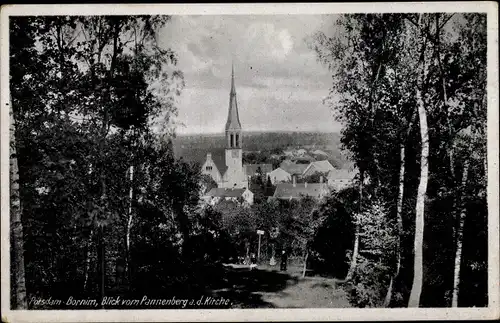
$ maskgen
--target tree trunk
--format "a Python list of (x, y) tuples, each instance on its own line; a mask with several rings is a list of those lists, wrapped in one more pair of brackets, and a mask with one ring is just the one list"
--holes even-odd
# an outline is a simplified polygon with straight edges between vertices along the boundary
[(10, 118), (11, 122), (10, 127), (10, 210), (11, 240), (13, 243), (11, 247), (13, 258), (11, 261), (11, 270), (14, 274), (15, 298), (15, 306), (10, 307), (21, 310), (27, 309), (27, 295), (25, 277), (23, 228), (22, 219), (22, 207), (20, 198), (19, 177), (15, 132), (16, 132), (14, 116), (12, 108), (12, 104), (10, 104)]
[(397, 227), (398, 233), (396, 245), (396, 256), (397, 254), (396, 270), (395, 274), (391, 278), (390, 284), (384, 301), (384, 307), (388, 307), (392, 298), (392, 292), (394, 281), (399, 274), (401, 258), (401, 237), (403, 232), (402, 223), (402, 209), (404, 193), (404, 185), (405, 163), (405, 147), (403, 142), (400, 146), (400, 162), (399, 181), (399, 185), (397, 203), (397, 211), (396, 215), (397, 221)]
[(308, 254), (308, 250), (306, 250), (306, 253), (304, 261), (303, 269), (302, 278), (304, 278), (306, 274), (307, 266)]
[(105, 255), (104, 236), (103, 238), (104, 232), (104, 228), (102, 224), (98, 226), (98, 235), (99, 233), (98, 240), (98, 257), (99, 279), (99, 290), (101, 303), (101, 308), (105, 308), (102, 302), (104, 300), (105, 294), (105, 274), (106, 270), (105, 261)]
[[(459, 286), (460, 280), (460, 270), (462, 250), (463, 236), (463, 231), (466, 215), (466, 210), (465, 203), (462, 196), (462, 206), (459, 221), (459, 226), (457, 231), (456, 248), (455, 262), (454, 271), (454, 280), (452, 300), (452, 307), (458, 307)], [(469, 164), (469, 160), (467, 159), (464, 164), (463, 174), (462, 179), (461, 188), (462, 186), (462, 194), (464, 194), (464, 190), (463, 190), (466, 186), (468, 176)]]
[(132, 164), (129, 169), (130, 169), (129, 180), (130, 180), (129, 199), (128, 217), (126, 237), (126, 252), (127, 256), (126, 263), (126, 272), (128, 275), (129, 281), (131, 277), (130, 260), (131, 262), (130, 251), (130, 240), (131, 242), (130, 236), (133, 218), (132, 206), (133, 202), (133, 192), (134, 194), (133, 187), (134, 171), (134, 167)]
[(422, 289), (423, 279), (423, 247), (424, 225), (425, 204), (428, 178), (428, 169), (429, 141), (427, 121), (427, 115), (421, 91), (417, 86), (416, 93), (420, 126), (421, 142), (420, 180), (418, 188), (416, 206), (415, 232), (414, 245), (414, 275), (412, 288), (409, 300), (408, 307), (418, 307), (420, 302), (420, 297)]
[(356, 267), (357, 259), (359, 251), (359, 225), (356, 225), (355, 239), (354, 242), (353, 251), (349, 270), (345, 280), (347, 281), (351, 280), (354, 273), (354, 271)]
[[(355, 236), (353, 250), (351, 260), (350, 267), (345, 280), (347, 281), (351, 280), (355, 270), (357, 262), (357, 258), (359, 253), (360, 227), (358, 221), (356, 220)], [(362, 170), (360, 173), (359, 200), (359, 214), (363, 213), (362, 212), (363, 187), (364, 181), (364, 173)]]
[(93, 236), (93, 230), (90, 231), (90, 236), (86, 246), (86, 259), (85, 268), (84, 283), (83, 290), (85, 291), (87, 287), (90, 268), (91, 258), (90, 260), (91, 254), (91, 244)]

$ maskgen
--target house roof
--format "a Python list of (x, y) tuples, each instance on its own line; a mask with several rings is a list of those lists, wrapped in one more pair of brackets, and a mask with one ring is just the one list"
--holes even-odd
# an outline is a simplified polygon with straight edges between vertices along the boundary
[(327, 156), (328, 154), (325, 152), (321, 150), (318, 149), (314, 151), (311, 153), (318, 155), (323, 155)]
[(327, 179), (330, 180), (338, 180), (345, 179), (350, 180), (354, 178), (357, 174), (358, 173), (357, 169), (352, 170), (344, 169), (335, 169), (328, 172)]
[(294, 157), (290, 158), (290, 160), (296, 163), (307, 164), (308, 164), (316, 159), (312, 158), (314, 157), (306, 156), (303, 156), (299, 157)]
[(325, 173), (331, 171), (335, 169), (328, 160), (324, 160), (322, 161), (316, 161), (311, 163), (308, 168), (310, 167), (314, 167), (318, 173), (319, 172)]
[(264, 174), (264, 175), (272, 171), (272, 164), (246, 164), (245, 163), (244, 168), (246, 176), (252, 176), (257, 173), (258, 168), (260, 167), (262, 174)]
[(245, 189), (241, 189), (221, 188), (212, 188), (207, 194), (207, 196), (216, 197), (242, 197), (243, 193), (247, 190)]
[(278, 168), (277, 168), (273, 170), (270, 172), (268, 173), (272, 174), (280, 172), (284, 172), (288, 174), (289, 175), (291, 175), (280, 167)]
[(299, 175), (303, 174), (303, 173), (308, 166), (307, 164), (296, 164), (290, 161), (286, 160), (281, 163), (280, 168), (281, 168), (287, 172), (292, 175)]
[(285, 199), (290, 198), (299, 198), (303, 196), (310, 196), (314, 198), (320, 198), (322, 194), (327, 188), (326, 184), (322, 183), (299, 183), (295, 184), (287, 183), (281, 183), (277, 184), (275, 192), (273, 197)]

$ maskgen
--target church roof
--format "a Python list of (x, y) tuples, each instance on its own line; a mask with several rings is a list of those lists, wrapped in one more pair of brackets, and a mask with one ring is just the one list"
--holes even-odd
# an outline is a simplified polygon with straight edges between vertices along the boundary
[(227, 132), (230, 128), (231, 129), (241, 130), (241, 123), (240, 123), (238, 110), (237, 103), (235, 86), (234, 81), (234, 68), (232, 65), (231, 87), (229, 105), (228, 118), (226, 124), (225, 129)]
[(176, 155), (178, 158), (182, 158), (185, 161), (189, 163), (197, 163), (201, 167), (205, 162), (207, 158), (207, 153), (211, 153), (212, 159), (217, 168), (222, 176), (224, 175), (228, 167), (225, 163), (225, 148), (213, 148), (209, 150), (203, 149), (179, 149)]
[(327, 189), (326, 184), (322, 183), (299, 183), (295, 184), (289, 183), (281, 183), (277, 184), (275, 192), (273, 197), (278, 198), (284, 199), (293, 198), (300, 198), (303, 196), (309, 196), (315, 198), (320, 198)]
[(221, 176), (224, 176), (225, 173), (228, 168), (225, 161), (225, 150), (214, 150), (216, 151), (211, 151), (212, 157), (212, 161), (213, 159), (214, 163), (219, 171)]

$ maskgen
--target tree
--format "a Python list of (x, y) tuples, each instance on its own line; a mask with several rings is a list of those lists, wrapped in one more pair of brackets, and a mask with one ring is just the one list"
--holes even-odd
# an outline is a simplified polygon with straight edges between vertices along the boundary
[(202, 192), (204, 194), (210, 191), (211, 189), (219, 187), (215, 181), (211, 176), (206, 174), (202, 174), (201, 176), (201, 180)]
[(15, 296), (15, 302), (12, 308), (23, 309), (27, 309), (27, 301), (25, 277), (24, 252), (23, 223), (22, 225), (22, 206), (20, 198), (19, 183), (19, 174), (16, 149), (15, 122), (12, 110), (12, 104), (9, 104), (10, 124), (10, 183), (10, 216), (12, 252), (13, 265), (11, 268), (11, 275), (14, 276), (12, 283), (15, 289), (13, 292)]
[(362, 213), (358, 214), (356, 219), (362, 231), (360, 234), (360, 243), (361, 247), (357, 265), (351, 281), (352, 289), (350, 297), (352, 302), (361, 307), (377, 307), (381, 305), (384, 299), (383, 294), (391, 270), (390, 266), (393, 256), (397, 239), (397, 232), (393, 221), (389, 218), (388, 213), (383, 202), (376, 202), (368, 206)]
[(299, 183), (320, 183), (322, 179), (325, 182), (328, 174), (327, 172), (317, 172), (313, 174), (307, 176), (299, 177), (297, 181)]
[[(326, 103), (330, 105), (338, 121), (344, 124), (341, 141), (344, 148), (351, 150), (353, 159), (362, 176), (360, 184), (360, 193), (362, 192), (365, 179), (369, 178), (372, 186), (367, 189), (377, 195), (382, 194), (391, 196), (392, 192), (382, 182), (391, 175), (394, 144), (387, 143), (393, 140), (399, 128), (394, 126), (398, 122), (393, 106), (399, 106), (401, 116), (405, 116), (406, 112), (403, 108), (406, 101), (402, 98), (405, 88), (394, 87), (394, 79), (401, 76), (394, 72), (398, 60), (397, 53), (401, 47), (400, 40), (402, 32), (402, 16), (387, 14), (379, 15), (367, 15), (357, 14), (342, 16), (336, 23), (346, 32), (338, 37), (329, 37), (322, 33), (316, 34), (311, 45), (316, 50), (319, 60), (331, 69), (334, 74), (332, 89)], [(358, 239), (356, 234), (351, 269), (347, 277), (351, 277), (356, 262)], [(388, 98), (388, 94), (395, 94), (396, 98)], [(379, 127), (389, 130), (380, 131)], [(341, 100), (337, 100), (339, 93)]]
[(422, 15), (419, 15), (417, 28), (417, 32), (425, 35), (419, 38), (419, 50), (418, 52), (420, 59), (416, 67), (418, 72), (417, 81), (416, 96), (420, 128), (421, 143), (420, 176), (420, 182), (418, 188), (416, 206), (416, 218), (414, 250), (414, 274), (412, 290), (409, 301), (408, 307), (418, 307), (420, 301), (420, 297), (423, 281), (423, 247), (424, 213), (427, 188), (428, 176), (429, 137), (428, 132), (427, 115), (423, 95), (425, 79), (427, 78), (428, 69), (426, 57), (427, 36), (423, 30), (429, 26), (422, 26), (426, 22), (422, 22)]
[(344, 261), (347, 252), (352, 250), (353, 246), (355, 226), (352, 220), (352, 215), (357, 211), (356, 207), (358, 202), (357, 189), (350, 187), (326, 196), (324, 201), (319, 205), (317, 210), (324, 219), (323, 223), (318, 229), (310, 246), (310, 252), (312, 256), (312, 265), (314, 265), (315, 271), (333, 275), (338, 278), (344, 279), (350, 267), (348, 262)]
[[(376, 14), (372, 15), (342, 15), (336, 22), (343, 32), (330, 36), (319, 32), (313, 37), (312, 48), (316, 50), (319, 60), (333, 72), (332, 92), (325, 102), (333, 109), (338, 120), (344, 124), (341, 141), (344, 148), (351, 151), (350, 156), (367, 181), (363, 188), (364, 201), (368, 206), (374, 201), (383, 201), (387, 209), (398, 225), (399, 230), (391, 276), (385, 299), (385, 306), (401, 306), (409, 296), (409, 306), (443, 306), (455, 297), (451, 288), (461, 266), (455, 265), (455, 278), (445, 269), (456, 264), (461, 223), (464, 195), (462, 188), (468, 164), (457, 140), (470, 121), (474, 120), (475, 138), (484, 140), (485, 105), (480, 103), (484, 87), (484, 16), (451, 14)], [(412, 294), (405, 296), (410, 275), (414, 276)], [(435, 301), (437, 291), (443, 293), (440, 301), (432, 302), (429, 297), (420, 297), (420, 293), (431, 295)], [(479, 188), (483, 177), (479, 176), (470, 186)], [(428, 272), (427, 287), (423, 283), (423, 272)], [(471, 160), (477, 169), (479, 157)], [(428, 232), (423, 240), (423, 228)], [(480, 142), (469, 138), (464, 141)], [(453, 205), (451, 213), (448, 205)]]
[[(461, 106), (470, 106), (472, 109), (459, 109), (462, 118), (467, 115), (468, 125), (464, 125), (453, 138), (451, 152), (455, 153), (457, 158), (453, 160), (459, 163), (462, 159), (462, 174), (459, 187), (456, 208), (455, 251), (453, 285), (451, 307), (457, 307), (459, 299), (459, 290), (462, 259), (463, 235), (467, 210), (467, 200), (472, 195), (469, 188), (469, 175), (471, 166), (476, 169), (475, 173), (485, 175), (476, 177), (481, 187), (485, 188), (486, 165), (484, 163), (486, 156), (485, 138), (486, 110), (485, 96), (486, 64), (485, 58), (486, 42), (485, 38), (486, 20), (484, 16), (471, 14), (464, 17), (465, 22), (461, 25), (458, 42), (465, 44), (455, 64), (460, 64), (459, 74), (462, 78), (461, 86), (452, 93), (455, 100), (446, 103), (450, 110), (457, 103)], [(455, 129), (451, 128), (450, 132), (454, 133)], [(446, 91), (446, 84), (442, 86)]]
[[(56, 287), (66, 285), (66, 290), (82, 290), (83, 297), (96, 292), (95, 282), (100, 281), (101, 298), (105, 285), (114, 284), (114, 277), (120, 270), (120, 259), (133, 244), (134, 215), (139, 199), (144, 198), (142, 183), (150, 169), (157, 169), (158, 159), (148, 157), (158, 143), (151, 130), (156, 123), (164, 124), (159, 133), (168, 137), (172, 134), (170, 119), (175, 113), (175, 97), (183, 87), (182, 73), (175, 70), (176, 56), (171, 50), (159, 48), (155, 43), (155, 31), (168, 21), (168, 17), (102, 17), (19, 17), (11, 19), (11, 88), (13, 115), (16, 122), (21, 202), (25, 206), (26, 232), (25, 238), (27, 288), (44, 295), (55, 295)], [(182, 209), (187, 202), (194, 204), (191, 190), (200, 189), (191, 179), (198, 179), (196, 174), (180, 163), (170, 163), (182, 174), (186, 184), (178, 188), (188, 196), (175, 205), (179, 221), (184, 225)], [(114, 230), (101, 231), (104, 225), (113, 226)], [(134, 173), (132, 182), (126, 172), (132, 169)]]

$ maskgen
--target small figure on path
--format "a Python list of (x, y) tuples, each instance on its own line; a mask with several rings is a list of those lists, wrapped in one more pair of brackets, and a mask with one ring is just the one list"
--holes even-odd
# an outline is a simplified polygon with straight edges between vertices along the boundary
[(287, 258), (288, 256), (286, 251), (284, 250), (282, 250), (281, 260), (280, 269), (282, 271), (286, 271), (287, 269)]
[(252, 253), (250, 257), (250, 270), (251, 270), (255, 267), (257, 267), (256, 260), (256, 258), (255, 253)]

